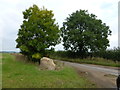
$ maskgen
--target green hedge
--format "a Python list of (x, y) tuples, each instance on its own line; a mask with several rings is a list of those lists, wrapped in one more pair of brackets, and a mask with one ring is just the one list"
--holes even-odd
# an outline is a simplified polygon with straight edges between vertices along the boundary
[[(93, 53), (87, 53), (85, 57), (99, 57), (112, 60), (115, 61), (120, 61), (120, 48), (116, 48), (108, 50), (104, 51), (101, 51)], [(66, 58), (79, 58), (82, 56), (80, 54), (69, 51), (54, 51), (56, 52), (52, 52), (50, 55), (52, 56)]]
[(101, 57), (106, 59), (110, 59), (116, 61), (120, 61), (120, 48), (116, 48), (108, 50), (104, 51), (96, 52), (94, 54), (95, 57)]

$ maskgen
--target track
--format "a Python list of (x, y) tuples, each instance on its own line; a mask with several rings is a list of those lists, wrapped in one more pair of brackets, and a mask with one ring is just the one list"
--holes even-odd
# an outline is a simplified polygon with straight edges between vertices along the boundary
[(116, 79), (118, 75), (118, 68), (117, 67), (113, 67), (103, 66), (98, 65), (84, 64), (73, 63), (64, 61), (59, 61), (65, 63), (67, 65), (71, 66), (76, 69), (79, 74), (82, 75), (83, 75), (87, 78), (96, 83), (99, 88), (116, 88)]

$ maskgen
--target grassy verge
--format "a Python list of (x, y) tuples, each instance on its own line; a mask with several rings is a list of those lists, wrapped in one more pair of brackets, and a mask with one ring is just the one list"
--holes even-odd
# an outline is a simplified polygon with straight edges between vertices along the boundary
[(34, 64), (28, 63), (26, 64), (25, 62), (16, 60), (14, 56), (10, 54), (3, 54), (3, 63), (2, 68), (3, 72), (2, 79), (2, 88), (92, 88), (96, 87), (95, 84), (94, 84), (89, 81), (84, 77), (78, 75), (73, 69), (69, 67), (65, 67), (61, 70), (50, 71), (46, 70), (40, 70), (38, 66)]
[(0, 90), (2, 87), (2, 53), (0, 53)]
[(78, 63), (89, 64), (101, 65), (106, 66), (119, 67), (120, 67), (120, 62), (115, 62), (111, 60), (107, 60), (102, 58), (96, 58), (96, 57), (89, 59), (91, 58), (81, 59), (76, 59), (64, 58), (56, 56), (52, 57), (54, 56), (49, 56), (54, 59), (66, 61)]

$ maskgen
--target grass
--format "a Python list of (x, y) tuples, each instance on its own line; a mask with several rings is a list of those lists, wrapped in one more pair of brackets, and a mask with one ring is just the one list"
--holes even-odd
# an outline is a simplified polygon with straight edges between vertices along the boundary
[(22, 60), (20, 61), (16, 60), (14, 55), (9, 54), (5, 54), (4, 52), (3, 56), (2, 70), (3, 70), (2, 74), (2, 88), (96, 88), (96, 85), (85, 78), (86, 77), (80, 76), (78, 75), (75, 70), (70, 67), (65, 67), (61, 70), (50, 71), (46, 70), (40, 70), (38, 66), (34, 64), (28, 63), (23, 62)]
[(119, 67), (120, 67), (120, 62), (114, 62), (114, 61), (101, 58), (93, 57), (93, 58), (79, 59), (78, 59), (64, 58), (56, 56), (57, 57), (53, 56), (55, 57), (51, 56), (51, 58), (59, 60), (67, 61), (72, 62), (78, 63), (89, 64), (101, 65), (106, 66)]
[(0, 90), (2, 87), (2, 53), (0, 53)]

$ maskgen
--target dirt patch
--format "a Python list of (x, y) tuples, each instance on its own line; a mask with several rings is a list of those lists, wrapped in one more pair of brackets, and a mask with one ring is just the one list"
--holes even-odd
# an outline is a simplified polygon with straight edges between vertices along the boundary
[(117, 78), (117, 76), (110, 74), (106, 74), (103, 76), (113, 78)]
[(3, 57), (0, 53), (0, 59), (4, 58)]
[(94, 83), (97, 87), (98, 88), (110, 88), (108, 87), (112, 88), (110, 87), (115, 87), (115, 84), (116, 76), (112, 75), (107, 74), (109, 75), (99, 72), (94, 72), (83, 70), (84, 69), (75, 68), (78, 74), (81, 76), (85, 77), (92, 82), (93, 82), (93, 85)]
[(94, 85), (98, 88), (100, 88), (99, 84), (97, 83), (96, 83), (95, 79), (91, 79), (93, 78), (93, 75), (90, 73), (82, 69), (81, 69), (74, 67), (73, 67), (79, 75), (86, 78), (92, 82), (92, 85)]
[(2, 56), (0, 56), (0, 59), (2, 59)]
[(27, 56), (25, 56), (19, 53), (13, 53), (12, 55), (16, 56), (15, 57), (15, 59), (13, 59), (21, 62), (25, 62), (23, 63), (28, 64), (38, 65), (39, 67), (39, 63), (32, 62), (31, 60), (28, 60)]
[(10, 55), (14, 55), (16, 59), (17, 60), (21, 60), (22, 61), (23, 60), (27, 60), (27, 57), (21, 54), (15, 53), (13, 53)]
[(15, 56), (15, 60), (22, 61), (27, 63), (31, 61), (29, 60), (28, 60), (27, 56), (25, 56), (19, 53), (14, 53), (10, 54)]

